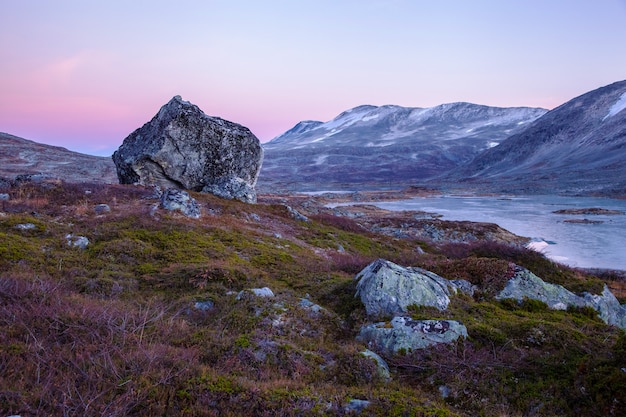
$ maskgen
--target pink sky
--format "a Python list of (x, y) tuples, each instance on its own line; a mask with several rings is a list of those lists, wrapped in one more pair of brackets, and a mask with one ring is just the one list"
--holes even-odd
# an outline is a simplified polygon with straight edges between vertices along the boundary
[(1, 0), (0, 5), (0, 131), (94, 155), (110, 155), (128, 134), (151, 118), (175, 94), (199, 106), (206, 113), (248, 126), (262, 141), (270, 140), (304, 119), (328, 121), (343, 111), (362, 104), (427, 107), (449, 102), (464, 101), (495, 106), (531, 106), (551, 108), (592, 89), (626, 78), (626, 0), (530, 0), (515, 2), (496, 0), (452, 0), (444, 2), (412, 0), (219, 1), (173, 1)]

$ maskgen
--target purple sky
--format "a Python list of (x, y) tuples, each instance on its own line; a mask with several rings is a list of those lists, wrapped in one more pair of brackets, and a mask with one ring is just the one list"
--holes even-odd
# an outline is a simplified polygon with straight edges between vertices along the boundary
[(302, 120), (330, 120), (342, 111), (362, 104), (425, 107), (459, 101), (496, 106), (532, 106), (552, 108), (578, 95), (604, 85), (626, 78), (626, 0), (444, 0), (283, 0), (179, 0), (0, 0), (0, 131), (94, 155), (110, 155), (130, 132), (144, 124), (175, 94), (197, 105), (206, 113), (248, 126), (262, 141), (270, 140)]

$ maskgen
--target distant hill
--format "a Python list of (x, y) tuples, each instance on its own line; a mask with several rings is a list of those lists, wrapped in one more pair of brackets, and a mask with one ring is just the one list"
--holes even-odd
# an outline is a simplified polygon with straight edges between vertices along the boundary
[(466, 166), (450, 173), (446, 178), (461, 187), (484, 186), (494, 189), (518, 193), (533, 192), (626, 195), (626, 81), (621, 81), (592, 91), (575, 98), (547, 113), (523, 130), (513, 135), (496, 147), (486, 150)]
[(5, 133), (0, 133), (0, 177), (13, 180), (17, 175), (42, 173), (70, 182), (116, 183), (118, 182), (114, 163), (110, 157), (100, 157), (87, 155), (71, 151), (61, 147), (47, 145), (38, 143)]
[(433, 177), (468, 162), (481, 152), (496, 145), (511, 135), (520, 131), (548, 110), (537, 108), (497, 108), (468, 103), (451, 103), (429, 108), (410, 108), (390, 105), (378, 107), (366, 105), (347, 110), (329, 122), (304, 121), (264, 145), (265, 157), (258, 184), (261, 189), (273, 187), (304, 190), (326, 189), (334, 187), (376, 188), (395, 187), (401, 184), (408, 185)]

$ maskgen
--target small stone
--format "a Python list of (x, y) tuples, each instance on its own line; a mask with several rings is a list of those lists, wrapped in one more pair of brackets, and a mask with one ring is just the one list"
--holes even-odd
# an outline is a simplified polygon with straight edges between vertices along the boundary
[(10, 195), (6, 193), (0, 193), (0, 201), (9, 201), (10, 199)]
[(83, 250), (87, 248), (87, 247), (90, 243), (87, 237), (81, 236), (76, 236), (72, 234), (67, 234), (66, 237), (67, 242), (68, 246), (76, 247)]
[(196, 309), (202, 311), (208, 311), (214, 308), (214, 304), (211, 300), (208, 300), (204, 301), (199, 301), (195, 302), (194, 307)]
[(295, 209), (288, 205), (284, 206), (286, 207), (288, 211), (292, 218), (299, 221), (308, 222), (310, 221), (309, 218), (303, 215)]
[(239, 292), (236, 298), (237, 300), (241, 300), (245, 298), (247, 294), (251, 294), (258, 297), (274, 297), (274, 294), (272, 290), (268, 287), (265, 287), (261, 288), (254, 288), (246, 290), (243, 290)]
[(32, 230), (36, 228), (36, 227), (37, 226), (32, 223), (27, 223), (23, 224), (18, 224), (14, 226), (16, 229), (23, 230)]
[(111, 211), (110, 206), (107, 204), (99, 204), (94, 207), (94, 209), (95, 213), (99, 215), (103, 214), (108, 213)]
[(370, 401), (366, 400), (356, 399), (352, 399), (345, 405), (344, 409), (346, 413), (354, 412), (358, 414), (359, 414), (364, 410), (370, 405)]

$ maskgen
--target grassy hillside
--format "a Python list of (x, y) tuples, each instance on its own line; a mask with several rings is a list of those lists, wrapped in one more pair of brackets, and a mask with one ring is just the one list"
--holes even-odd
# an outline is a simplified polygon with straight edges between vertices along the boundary
[[(556, 265), (534, 252), (497, 243), (433, 244), (372, 233), (348, 218), (308, 213), (310, 222), (296, 220), (283, 204), (250, 205), (194, 193), (204, 212), (197, 220), (159, 209), (150, 189), (137, 187), (54, 183), (27, 183), (0, 190), (11, 198), (0, 202), (0, 415), (117, 415), (260, 416), (350, 415), (349, 400), (359, 399), (371, 402), (359, 415), (418, 416), (626, 415), (626, 337), (623, 331), (606, 325), (587, 309), (552, 311), (540, 302), (498, 302), (492, 298), (507, 281), (512, 262), (526, 267), (546, 280), (564, 285), (575, 291), (598, 291), (602, 285), (600, 278)], [(354, 297), (356, 273), (376, 258), (429, 269), (449, 279), (464, 278), (480, 287), (474, 297), (457, 296), (445, 312), (415, 308), (414, 318), (453, 318), (467, 325), (469, 338), (450, 345), (386, 358), (392, 369), (390, 382), (381, 376), (374, 362), (359, 353), (367, 347), (354, 339), (366, 316), (360, 301)], [(68, 235), (88, 237), (90, 243), (84, 250), (67, 243)], [(256, 297), (243, 289), (270, 287), (275, 297)], [(96, 215), (95, 205), (108, 203), (112, 211)]]

